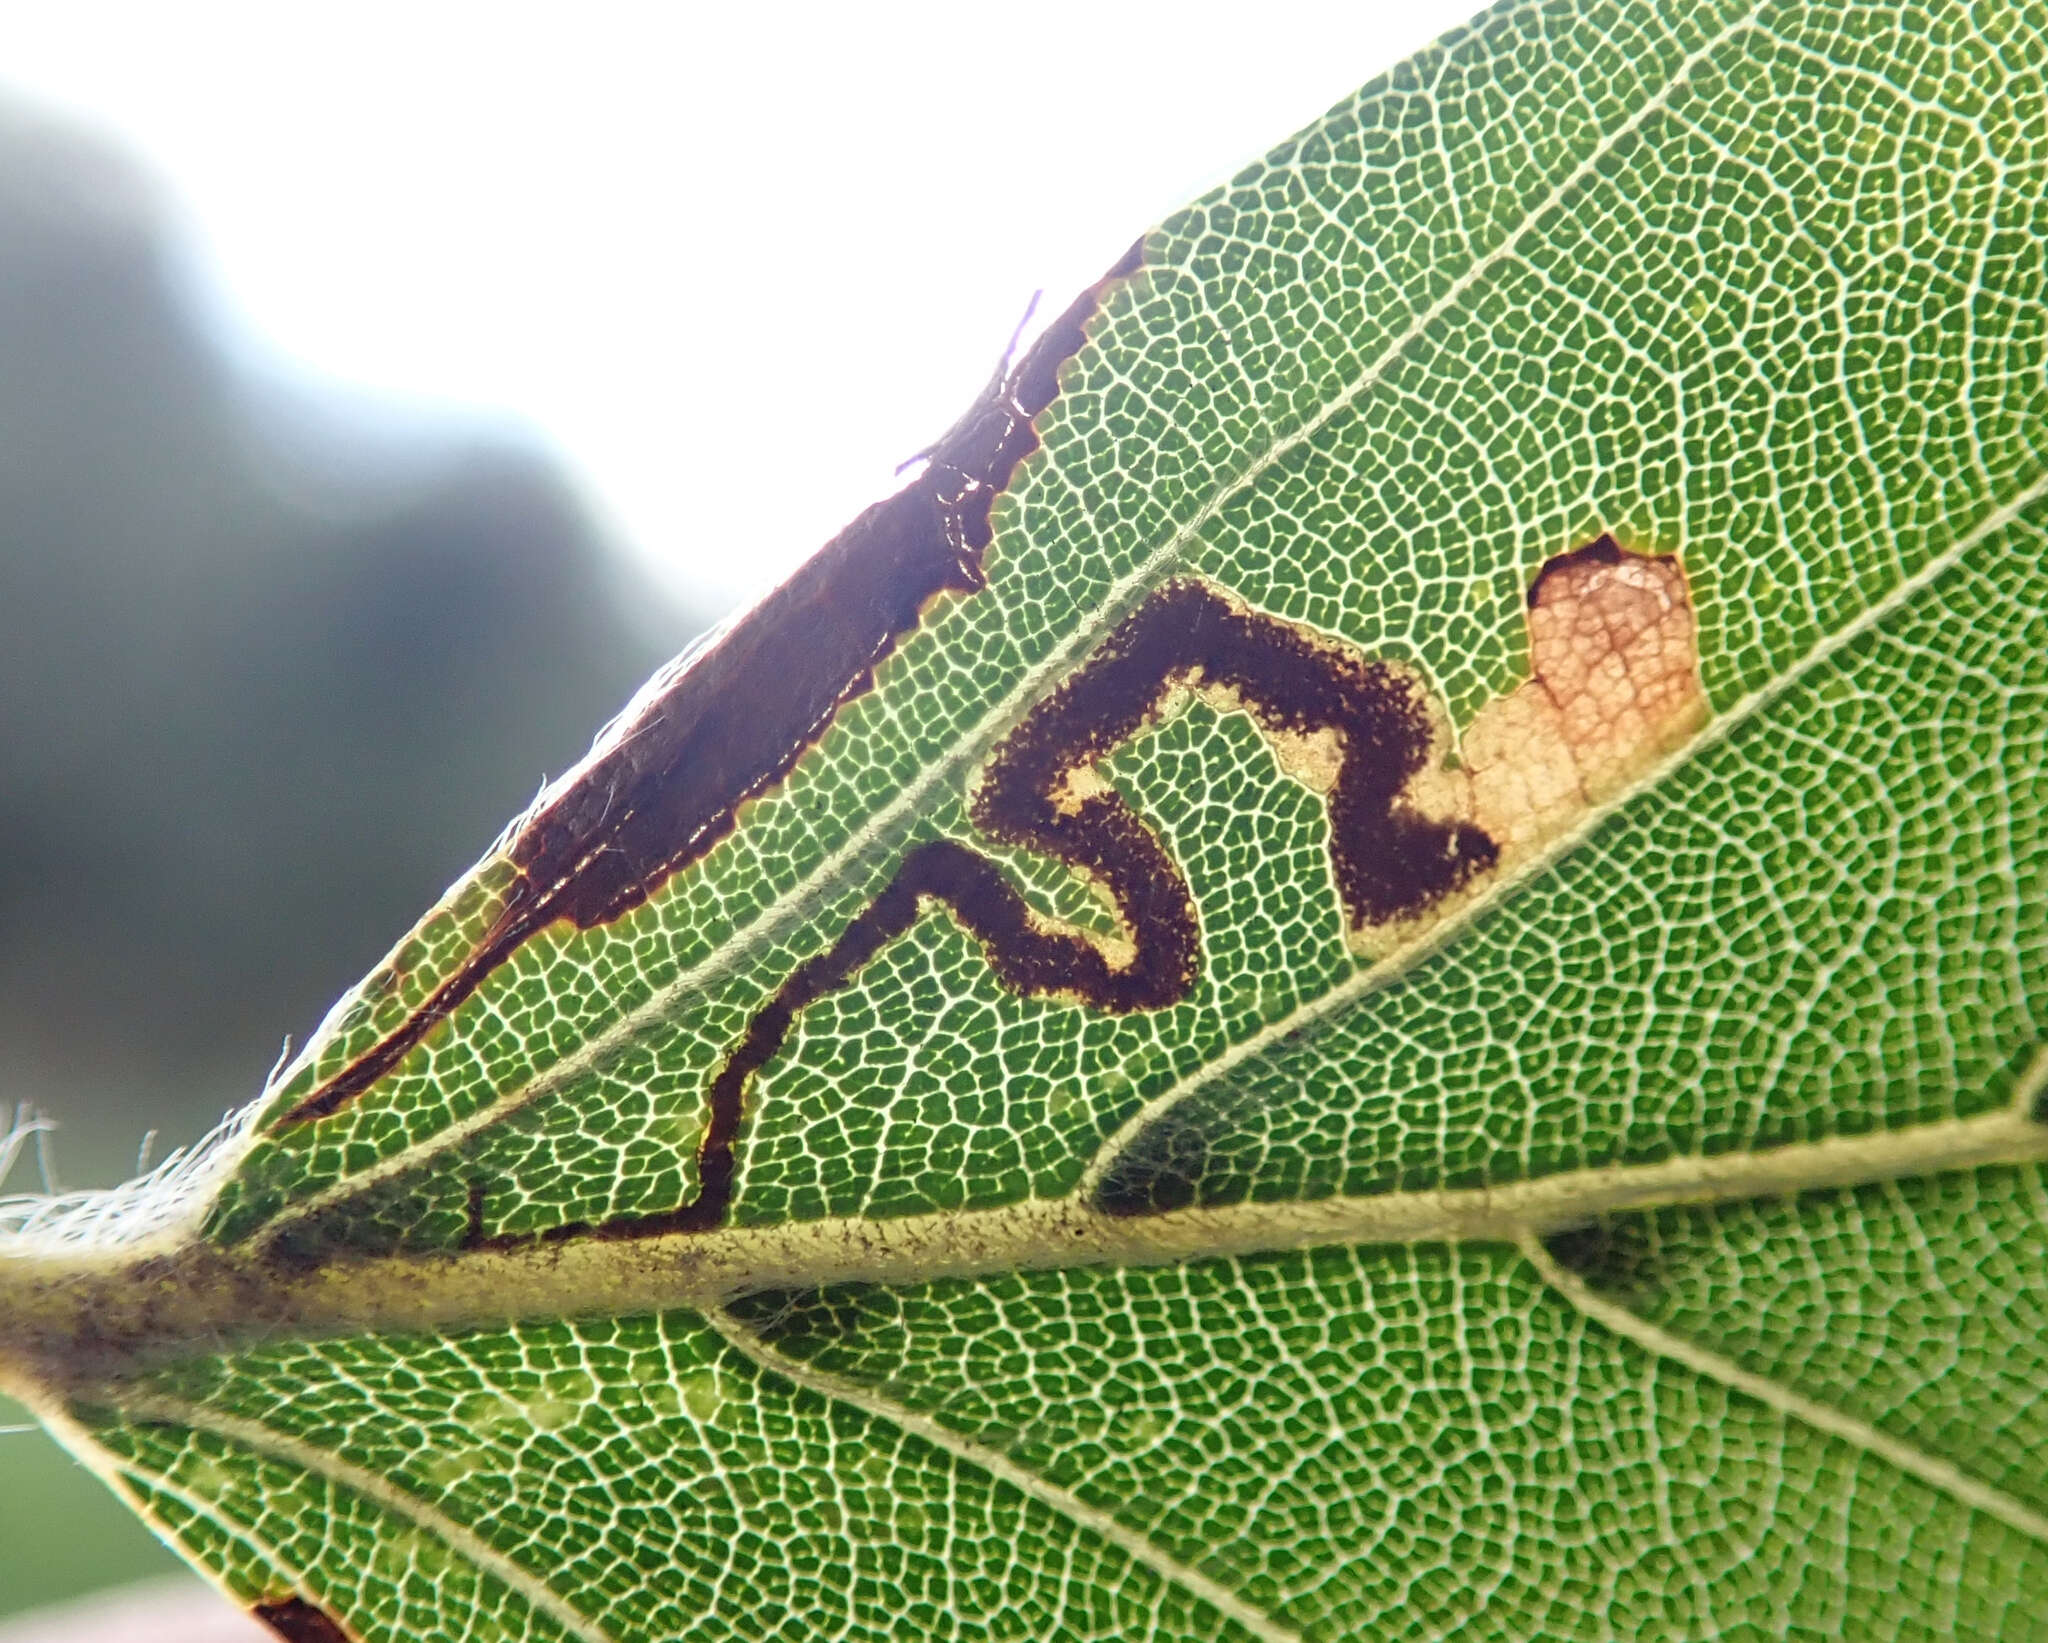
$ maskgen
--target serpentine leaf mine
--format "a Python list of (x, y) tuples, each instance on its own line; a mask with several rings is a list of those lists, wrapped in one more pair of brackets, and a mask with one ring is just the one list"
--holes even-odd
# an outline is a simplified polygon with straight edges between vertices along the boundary
[[(1413, 936), (1482, 876), (1538, 847), (1682, 742), (1704, 719), (1693, 612), (1676, 559), (1630, 553), (1605, 536), (1548, 563), (1529, 588), (1530, 680), (1481, 712), (1467, 733), (1463, 770), (1446, 769), (1442, 710), (1413, 670), (1370, 658), (1318, 631), (1249, 610), (1223, 590), (1185, 578), (1158, 587), (1070, 678), (1036, 704), (995, 750), (973, 791), (969, 814), (989, 840), (1053, 858), (1093, 883), (1114, 911), (1119, 929), (1107, 936), (1039, 914), (991, 860), (953, 839), (932, 838), (912, 847), (883, 891), (825, 950), (800, 964), (752, 1020), (710, 1087), (695, 1198), (668, 1211), (550, 1227), (541, 1239), (649, 1237), (722, 1225), (732, 1194), (748, 1082), (780, 1050), (802, 1009), (843, 986), (929, 905), (942, 905), (977, 940), (992, 971), (1010, 989), (1112, 1013), (1165, 1008), (1185, 997), (1201, 966), (1196, 905), (1184, 875), (1149, 826), (1096, 767), (1132, 737), (1170, 717), (1190, 695), (1249, 716), (1273, 745), (1282, 768), (1327, 798), (1331, 872), (1353, 942), (1369, 954)], [(533, 1234), (486, 1235), (481, 1183), (470, 1184), (468, 1247), (515, 1249)]]
[(1076, 300), (930, 451), (915, 481), (865, 511), (718, 641), (656, 676), (567, 785), (544, 799), (510, 834), (509, 855), (517, 870), (488, 934), (453, 974), (394, 1031), (275, 1120), (278, 1131), (332, 1114), (375, 1083), (459, 1006), (520, 944), (559, 918), (589, 929), (629, 910), (732, 831), (741, 805), (778, 783), (848, 702), (872, 689), (874, 669), (919, 622), (926, 603), (945, 593), (971, 593), (982, 585), (981, 554), (990, 539), (989, 509), (1022, 458), (1038, 445), (1032, 421), (1056, 395), (1058, 367), (1079, 349), (1106, 291), (1140, 266), (1137, 246)]

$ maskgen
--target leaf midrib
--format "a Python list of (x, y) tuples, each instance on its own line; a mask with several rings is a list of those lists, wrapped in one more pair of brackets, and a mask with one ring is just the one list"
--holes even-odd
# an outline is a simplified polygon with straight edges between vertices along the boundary
[[(1880, 1426), (1771, 1377), (1760, 1375), (1601, 1296), (1548, 1253), (1534, 1229), (1507, 1239), (1544, 1285), (1586, 1318), (1662, 1361), (1762, 1403), (1782, 1419), (1809, 1427), (1912, 1478), (1971, 1512), (1984, 1514), (2043, 1544), (2048, 1544), (2048, 1517), (1949, 1461), (1885, 1432)], [(770, 1373), (931, 1446), (1040, 1504), (1207, 1605), (1262, 1643), (1298, 1643), (1299, 1636), (1200, 1569), (1181, 1562), (1146, 1534), (1124, 1524), (1113, 1509), (1053, 1483), (925, 1412), (781, 1354), (715, 1305), (703, 1314), (732, 1349)], [(153, 1392), (116, 1400), (124, 1418), (183, 1426), (323, 1478), (432, 1535), (480, 1573), (501, 1583), (582, 1643), (614, 1643), (610, 1633), (515, 1555), (404, 1484), (354, 1464), (338, 1453), (262, 1422)], [(172, 1481), (101, 1448), (91, 1433), (62, 1416), (56, 1421), (68, 1446), (118, 1486), (122, 1471), (148, 1472), (153, 1486), (189, 1499)], [(2004, 1117), (2012, 1121), (2048, 1081), (2048, 1049), (2043, 1049), (2022, 1078), (2019, 1099)], [(245, 1544), (248, 1537), (208, 1512), (225, 1533)], [(2030, 1126), (2048, 1143), (2048, 1130)]]
[(51, 1394), (92, 1398), (149, 1365), (246, 1341), (493, 1326), (521, 1320), (649, 1314), (683, 1306), (709, 1310), (743, 1293), (846, 1282), (911, 1283), (1029, 1269), (1170, 1264), (1320, 1246), (1430, 1242), (1516, 1242), (1621, 1213), (1680, 1205), (1708, 1205), (1978, 1168), (2048, 1161), (2048, 1126), (2032, 1121), (2032, 1105), (2048, 1085), (2048, 1045), (2021, 1074), (2003, 1107), (1982, 1115), (1752, 1151), (1598, 1166), (1490, 1186), (1219, 1205), (1127, 1217), (1107, 1215), (1078, 1195), (899, 1217), (844, 1217), (622, 1239), (591, 1237), (518, 1249), (346, 1259), (300, 1268), (202, 1244), (137, 1261), (130, 1252), (102, 1250), (0, 1266), (0, 1303), (10, 1319), (0, 1384), (38, 1400)]

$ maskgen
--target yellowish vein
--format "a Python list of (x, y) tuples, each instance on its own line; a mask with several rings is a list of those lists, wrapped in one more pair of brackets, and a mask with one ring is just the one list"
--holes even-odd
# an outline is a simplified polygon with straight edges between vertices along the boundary
[(818, 1370), (783, 1355), (721, 1308), (707, 1313), (711, 1323), (737, 1351), (767, 1369), (818, 1395), (850, 1406), (934, 1446), (1034, 1500), (1116, 1548), (1133, 1561), (1201, 1601), (1263, 1643), (1300, 1643), (1296, 1633), (1278, 1624), (1221, 1583), (1173, 1557), (1109, 1513), (990, 1448), (961, 1435), (930, 1417), (854, 1383)]
[(1524, 1236), (1517, 1247), (1548, 1284), (1584, 1315), (1649, 1352), (1767, 1405), (1785, 1417), (1839, 1439), (1913, 1477), (1971, 1509), (1985, 1514), (2048, 1546), (2048, 1517), (1946, 1460), (1936, 1457), (1864, 1420), (1749, 1370), (1693, 1341), (1662, 1328), (1592, 1290), (1581, 1278), (1561, 1267), (1535, 1236)]

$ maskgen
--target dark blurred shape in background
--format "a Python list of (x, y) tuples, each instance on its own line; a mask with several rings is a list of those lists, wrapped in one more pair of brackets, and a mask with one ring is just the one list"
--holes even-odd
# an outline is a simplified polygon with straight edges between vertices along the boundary
[[(302, 1040), (340, 991), (367, 969), (654, 668), (714, 614), (681, 609), (611, 552), (554, 462), (509, 433), (393, 409), (291, 381), (223, 345), (170, 206), (129, 158), (76, 131), (0, 106), (0, 1116), (26, 1099), (62, 1122), (53, 1152), (66, 1185), (104, 1185), (130, 1173), (146, 1131), (183, 1145), (254, 1094), (287, 1031)], [(88, 1532), (69, 1504), (40, 1505), (34, 1482), (64, 1469), (43, 1439), (0, 1438), (0, 1614), (133, 1571), (141, 1533), (82, 1475), (62, 1481), (63, 1498), (105, 1505)]]
[(163, 207), (126, 161), (74, 133), (0, 114), (0, 1096), (36, 1100), (66, 1122), (57, 1150), (67, 1177), (98, 1183), (127, 1170), (148, 1127), (183, 1140), (253, 1094), (287, 1030), (300, 1036), (461, 870), (702, 620), (669, 608), (610, 552), (548, 458), (505, 438), (312, 398), (236, 367), (210, 338)]

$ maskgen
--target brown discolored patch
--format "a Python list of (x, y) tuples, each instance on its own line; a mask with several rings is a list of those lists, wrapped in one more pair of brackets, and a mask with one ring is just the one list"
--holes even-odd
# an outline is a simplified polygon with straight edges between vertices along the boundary
[(929, 452), (923, 471), (899, 492), (867, 510), (714, 643), (658, 674), (573, 778), (520, 824), (506, 848), (518, 872), (491, 930), (449, 978), (390, 1035), (287, 1111), (275, 1124), (281, 1130), (332, 1114), (384, 1076), (523, 942), (559, 919), (586, 929), (628, 912), (733, 830), (740, 806), (777, 785), (847, 703), (872, 688), (874, 669), (918, 623), (933, 597), (982, 587), (981, 554), (991, 540), (990, 507), (1038, 441), (1033, 423), (1058, 392), (1057, 370), (1077, 352), (1108, 290), (1141, 266), (1142, 241), (1067, 309)]
[(763, 1290), (731, 1299), (726, 1310), (783, 1355), (807, 1361), (864, 1338), (873, 1340), (887, 1332), (899, 1336), (904, 1327), (901, 1297), (887, 1286), (855, 1282), (815, 1288)]
[[(1156, 590), (1073, 675), (1034, 706), (996, 749), (969, 803), (971, 819), (989, 839), (1061, 861), (1103, 889), (1122, 926), (1122, 939), (1104, 937), (1037, 915), (994, 862), (950, 838), (928, 840), (909, 851), (888, 885), (827, 949), (799, 966), (754, 1018), (711, 1086), (696, 1200), (673, 1211), (550, 1228), (544, 1238), (636, 1237), (709, 1228), (722, 1222), (732, 1191), (735, 1140), (750, 1078), (779, 1051), (799, 1011), (846, 984), (882, 947), (911, 928), (927, 902), (942, 904), (976, 940), (1002, 984), (1026, 995), (1057, 996), (1112, 1013), (1165, 1008), (1186, 996), (1199, 972), (1199, 933), (1192, 891), (1157, 836), (1094, 767), (1166, 711), (1176, 691), (1197, 690), (1249, 713), (1327, 795), (1332, 871), (1349, 924), (1362, 931), (1416, 920), (1496, 863), (1494, 841), (1467, 820), (1425, 817), (1405, 801), (1412, 781), (1439, 761), (1442, 740), (1428, 691), (1412, 673), (1240, 604), (1206, 583), (1178, 579)], [(516, 1246), (523, 1238), (472, 1235), (472, 1246)]]
[(1544, 1236), (1543, 1248), (1560, 1267), (1582, 1279), (1597, 1292), (1631, 1305), (1646, 1302), (1669, 1289), (1677, 1272), (1658, 1238), (1654, 1216), (1631, 1215), (1606, 1217)]
[(1123, 1218), (1171, 1212), (1205, 1201), (1204, 1178), (1210, 1162), (1210, 1137), (1200, 1124), (1177, 1122), (1177, 1114), (1169, 1113), (1140, 1132), (1129, 1147), (1118, 1154), (1091, 1194), (1091, 1206), (1103, 1214)]
[(1606, 534), (1586, 547), (1552, 558), (1530, 587), (1528, 617), (1531, 678), (1481, 711), (1461, 739), (1465, 792), (1454, 808), (1499, 841), (1506, 856), (1519, 856), (1555, 837), (1592, 806), (1615, 796), (1704, 725), (1709, 709), (1699, 673), (1697, 621), (1685, 577), (1676, 557), (1631, 553)]
[(353, 1639), (334, 1619), (321, 1609), (297, 1596), (257, 1603), (252, 1611), (255, 1618), (289, 1643), (353, 1643)]

